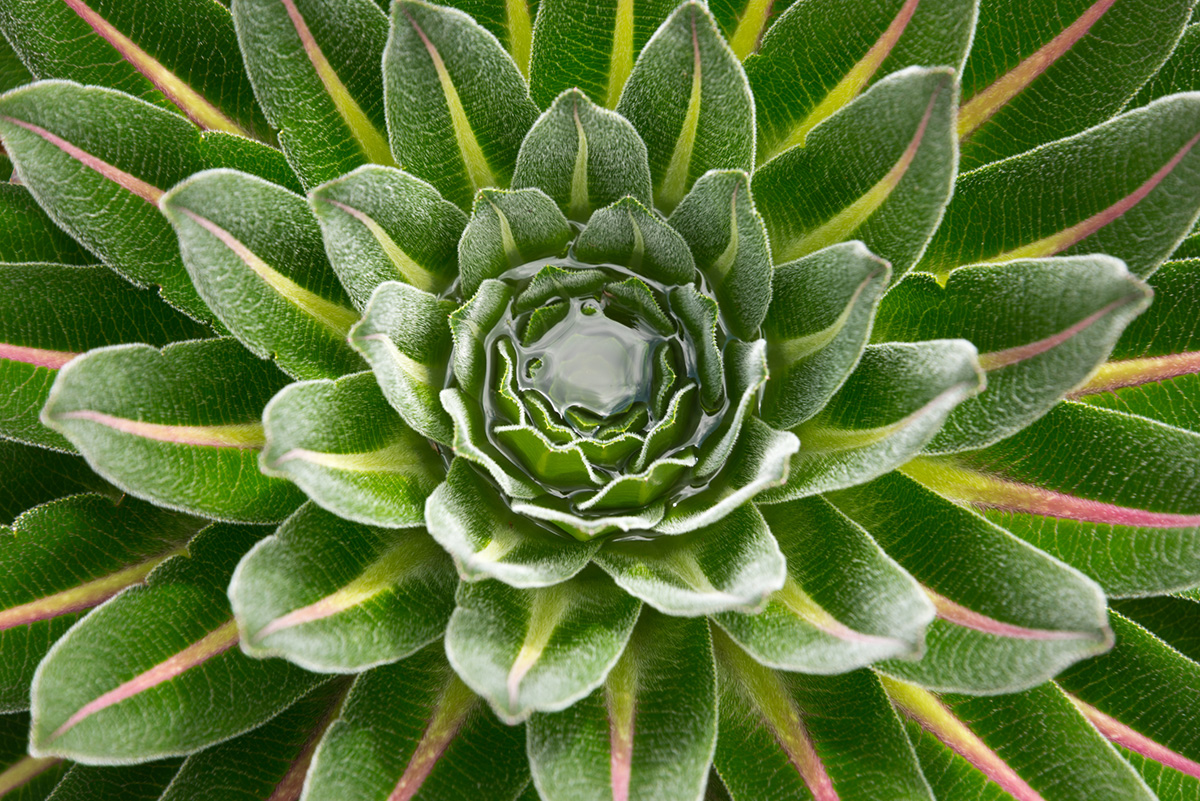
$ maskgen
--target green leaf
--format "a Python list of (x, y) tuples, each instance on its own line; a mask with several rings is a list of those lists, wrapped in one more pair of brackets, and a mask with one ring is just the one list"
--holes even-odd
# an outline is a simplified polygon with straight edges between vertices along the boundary
[(654, 0), (636, 3), (631, 0), (590, 0), (583, 2), (564, 0), (541, 0), (534, 32), (529, 75), (531, 94), (539, 106), (546, 107), (564, 90), (577, 87), (599, 104), (611, 109), (616, 107), (622, 91), (634, 67), (634, 62), (650, 38), (676, 6), (675, 0)]
[(622, 656), (599, 689), (586, 698), (558, 713), (535, 713), (527, 724), (529, 761), (539, 796), (547, 801), (610, 801), (630, 798), (669, 801), (696, 801), (707, 777), (716, 738), (716, 681), (709, 635), (704, 620), (667, 617), (645, 609)]
[(1200, 260), (1168, 262), (1148, 280), (1156, 296), (1149, 310), (1130, 323), (1114, 348), (1109, 361), (1094, 372), (1087, 383), (1072, 393), (1071, 397), (1094, 406), (1135, 414), (1200, 434), (1200, 329), (1194, 325), (1194, 309), (1200, 301)]
[(975, 801), (982, 798), (1057, 799), (1074, 801), (1154, 801), (1154, 797), (1131, 768), (1084, 719), (1060, 690), (1050, 683), (1021, 693), (989, 697), (951, 695), (939, 697), (918, 687), (884, 677), (884, 685), (902, 716), (925, 774), (937, 798), (952, 801)]
[[(203, 167), (200, 131), (182, 117), (116, 91), (58, 81), (44, 81), (9, 92), (0, 99), (0, 131), (5, 149), (14, 161), (21, 180), (56, 224), (123, 276), (139, 286), (158, 285), (165, 300), (198, 320), (209, 321), (214, 317), (195, 290), (180, 258), (177, 241), (156, 207), (165, 190)], [(115, 134), (111, 120), (121, 120)]]
[(905, 471), (947, 498), (972, 505), (1021, 538), (1094, 578), (1108, 594), (1120, 597), (1159, 594), (1200, 584), (1200, 485), (1195, 478), (1200, 460), (1200, 435), (1130, 415), (1068, 403), (1059, 405), (1041, 420), (1016, 435), (985, 450), (937, 459), (922, 459), (905, 466)]
[(444, 197), (466, 211), (478, 189), (509, 186), (520, 144), (538, 114), (519, 69), (492, 34), (461, 12), (413, 0), (398, 0), (392, 7), (392, 26), (384, 58), (385, 103), (392, 151), (405, 170), (431, 183)]
[(782, 801), (786, 799), (883, 798), (907, 801), (933, 801), (900, 723), (890, 708), (878, 679), (866, 669), (834, 676), (815, 676), (775, 671), (756, 662), (725, 636), (714, 630), (714, 642), (720, 681), (720, 731), (715, 758), (715, 766), (734, 801)]
[(788, 428), (808, 419), (821, 410), (855, 367), (869, 336), (877, 304), (891, 276), (890, 264), (870, 253), (859, 241), (826, 248), (802, 259), (775, 267), (772, 282), (771, 302), (763, 325), (768, 342), (768, 360), (772, 380), (767, 383), (762, 403), (762, 418), (776, 428)]
[(229, 596), (237, 622), (243, 652), (258, 659), (279, 655), (311, 671), (351, 673), (402, 659), (440, 637), (453, 609), (453, 596), (457, 581), (449, 559), (422, 529), (386, 529), (370, 527), (344, 520), (311, 504), (304, 505), (272, 535), (260, 542), (242, 559), (230, 583)]
[[(1087, 719), (1108, 739), (1151, 760), (1191, 777), (1200, 779), (1200, 737), (1188, 721), (1195, 707), (1200, 686), (1200, 652), (1189, 639), (1173, 649), (1180, 640), (1172, 635), (1169, 645), (1154, 635), (1161, 624), (1172, 634), (1181, 629), (1193, 636), (1200, 617), (1200, 603), (1189, 599), (1163, 598), (1129, 603), (1123, 607), (1134, 616), (1133, 622), (1120, 614), (1111, 615), (1117, 643), (1112, 651), (1071, 669), (1060, 676), (1058, 682)], [(1151, 630), (1136, 624), (1138, 619), (1144, 620)]]
[(636, 274), (653, 281), (670, 285), (684, 284), (692, 280), (695, 273), (695, 263), (687, 242), (658, 216), (633, 198), (625, 198), (605, 208), (597, 210), (575, 242), (573, 253), (578, 260), (595, 264), (621, 264)]
[(0, 528), (0, 644), (0, 711), (9, 712), (29, 708), (29, 685), (37, 665), (51, 645), (89, 609), (144, 579), (162, 560), (182, 552), (185, 542), (203, 526), (202, 521), (162, 510), (129, 498), (119, 503), (97, 495), (85, 494), (54, 501), (19, 516), (11, 529)]
[(378, 70), (387, 38), (387, 18), (371, 0), (237, 0), (231, 5), (240, 47), (256, 94), (271, 124), (280, 130), (279, 142), (307, 187), (333, 179), (367, 162), (396, 166), (387, 143), (383, 96)]
[[(540, 5), (539, 0), (506, 0), (502, 3), (491, 0), (454, 0), (442, 4), (465, 12), (497, 38), (512, 57), (523, 77), (528, 77), (529, 72), (534, 20), (539, 12)], [(377, 0), (383, 7), (388, 7), (388, 0)]]
[(397, 282), (386, 282), (378, 287), (366, 309), (362, 320), (351, 329), (350, 344), (363, 355), (372, 368), (384, 396), (410, 427), (425, 436), (443, 444), (452, 440), (452, 425), (438, 398), (438, 394), (445, 383), (445, 373), (451, 345), (449, 317), (454, 308), (454, 303), (439, 300), (427, 293)]
[(159, 350), (145, 345), (115, 346), (94, 351), (77, 358), (59, 372), (42, 416), (43, 422), (69, 439), (100, 475), (131, 494), (166, 507), (220, 519), (250, 522), (275, 522), (287, 516), (304, 498), (290, 482), (261, 475), (258, 466), (258, 450), (266, 443), (259, 417), (266, 402), (288, 382), (272, 364), (256, 359), (230, 338), (175, 344)]
[(492, 580), (460, 584), (457, 599), (458, 605), (446, 629), (446, 655), (465, 683), (489, 701), (496, 714), (510, 724), (522, 721), (534, 711), (557, 711), (568, 707), (600, 686), (622, 653), (637, 620), (642, 603), (625, 593), (601, 572), (593, 567), (562, 583), (543, 588), (520, 589)]
[(59, 369), (79, 353), (101, 346), (133, 341), (155, 345), (207, 336), (209, 330), (167, 306), (151, 291), (137, 289), (106, 268), (66, 266), (46, 264), (0, 265), (0, 385), (5, 389), (0, 405), (0, 435), (29, 444), (64, 450), (74, 450), (66, 439), (42, 425), (38, 418)]
[(96, 259), (51, 220), (26, 188), (16, 184), (0, 183), (0, 263), (8, 264), (13, 263), (19, 264), (39, 262), (82, 265), (95, 263)]
[(236, 648), (238, 633), (224, 591), (240, 555), (265, 532), (260, 528), (214, 525), (188, 546), (189, 555), (172, 558), (154, 571), (143, 586), (130, 589), (93, 611), (57, 642), (40, 665), (33, 683), (31, 749), (38, 755), (54, 755), (109, 764), (126, 764), (185, 754), (247, 731), (275, 716), (316, 684), (316, 677), (283, 661), (254, 661)]
[(722, 613), (714, 621), (757, 661), (772, 668), (814, 674), (842, 673), (888, 657), (918, 658), (924, 649), (924, 629), (934, 618), (934, 607), (915, 580), (881, 550), (867, 533), (824, 500), (817, 497), (759, 507), (786, 560), (787, 572), (783, 588), (773, 593), (760, 614)]
[(943, 428), (926, 447), (927, 452), (943, 453), (982, 448), (1017, 432), (1048, 412), (1066, 393), (1082, 384), (1108, 355), (1127, 323), (1149, 305), (1151, 291), (1117, 260), (1099, 255), (1034, 260), (960, 268), (951, 273), (943, 288), (930, 277), (918, 274), (898, 287), (882, 304), (873, 335), (877, 342), (914, 341), (957, 336), (972, 342), (979, 351), (979, 362), (986, 374), (986, 390), (964, 401), (950, 413)]
[(426, 523), (433, 538), (452, 555), (463, 578), (470, 581), (492, 577), (512, 586), (526, 588), (549, 586), (568, 579), (584, 568), (598, 548), (599, 542), (575, 542), (517, 512), (507, 504), (481, 474), (464, 459), (455, 459), (445, 480), (431, 495), (425, 509)]
[[(1191, 229), (1200, 209), (1200, 129), (1200, 95), (1188, 94), (1169, 97), (1120, 116), (1077, 135), (963, 176), (958, 182), (942, 223), (918, 267), (944, 278), (956, 266), (978, 262), (996, 262), (1061, 255), (1103, 253), (1122, 259), (1134, 274), (1144, 278), (1152, 273)], [(1075, 105), (1090, 108), (1090, 104), (1072, 101)]]
[(181, 762), (178, 758), (141, 765), (135, 765), (116, 768), (74, 764), (46, 801), (157, 801), (164, 790), (169, 786), (180, 767)]
[(981, 4), (972, 50), (962, 74), (964, 104), (958, 121), (958, 135), (963, 141), (963, 168), (968, 169), (1022, 152), (1101, 123), (1117, 112), (1168, 57), (1191, 13), (1190, 0), (1138, 0), (1116, 4), (1111, 0), (1002, 0)]
[(523, 476), (504, 468), (512, 465), (487, 438), (482, 408), (473, 400), (459, 389), (445, 389), (440, 394), (442, 403), (454, 422), (455, 432), (452, 447), (455, 454), (484, 468), (504, 494), (515, 501), (533, 499), (544, 493), (542, 489)]
[(882, 80), (808, 136), (805, 147), (793, 149), (760, 168), (754, 176), (753, 191), (765, 222), (776, 264), (791, 261), (850, 238), (862, 240), (870, 251), (891, 262), (896, 281), (917, 261), (941, 220), (953, 183), (957, 158), (953, 126), (957, 105), (957, 89), (952, 71), (946, 68), (909, 67)]
[(400, 281), (434, 295), (446, 289), (457, 275), (457, 244), (467, 220), (461, 209), (444, 200), (432, 186), (401, 171), (369, 164), (315, 189), (308, 198), (321, 224), (328, 259), (357, 308), (364, 308), (377, 286), (386, 281)]
[(1200, 90), (1200, 63), (1197, 58), (1200, 47), (1200, 25), (1193, 19), (1191, 24), (1184, 28), (1182, 34), (1168, 58), (1141, 88), (1129, 105), (1133, 107), (1145, 105), (1156, 99), (1180, 92), (1190, 92)]
[[(184, 115), (203, 128), (268, 139), (271, 131), (258, 107), (238, 54), (233, 22), (228, 11), (204, 0), (157, 0), (153, 2), (121, 0), (4, 0), (0, 5), (0, 29), (38, 79), (60, 79), (116, 89)], [(192, 45), (203, 41), (202, 49)]]
[(206, 166), (213, 168), (224, 168), (250, 173), (296, 193), (302, 192), (303, 188), (284, 153), (275, 147), (242, 136), (221, 131), (204, 131), (201, 135), (201, 147)]
[(275, 794), (276, 798), (298, 798), (314, 752), (322, 736), (339, 714), (350, 685), (349, 679), (327, 681), (266, 724), (235, 739), (193, 755), (186, 760), (159, 801), (260, 801)]
[[(918, 0), (888, 0), (882, 3), (849, 4), (828, 0), (794, 3), (768, 30), (757, 53), (746, 60), (745, 69), (756, 99), (758, 130), (758, 159), (764, 163), (793, 147), (804, 145), (810, 131), (848, 104), (878, 79), (910, 66), (947, 66), (959, 71), (970, 47), (976, 15), (977, 0), (952, 0), (940, 3), (922, 3)], [(735, 51), (745, 47), (738, 38), (752, 32), (755, 19), (750, 7), (769, 4), (751, 3), (731, 40)]]
[[(615, 110), (630, 121), (646, 143), (654, 189), (654, 206), (665, 213), (672, 212), (698, 178), (712, 169), (752, 170), (754, 162), (754, 112), (752, 96), (742, 67), (722, 37), (706, 6), (693, 0), (678, 7), (640, 51)], [(621, 19), (617, 29), (624, 31)]]
[(594, 104), (577, 88), (562, 93), (532, 127), (521, 145), (513, 178), (514, 188), (539, 188), (546, 192), (570, 219), (586, 223), (595, 210), (629, 195), (644, 204), (651, 204), (651, 182), (645, 144), (627, 120)]
[(752, 504), (745, 504), (712, 524), (686, 534), (653, 537), (649, 539), (607, 542), (594, 559), (612, 577), (620, 587), (665, 614), (692, 617), (730, 610), (756, 612), (765, 604), (767, 596), (783, 586), (786, 574), (784, 558), (763, 517)]
[(73, 455), (24, 445), (9, 440), (0, 440), (0, 525), (8, 525), (21, 513), (40, 504), (60, 498), (81, 493), (98, 493), (116, 501), (123, 493), (90, 470), (84, 459)]
[[(1073, 662), (1109, 649), (1112, 641), (1100, 588), (1085, 576), (971, 512), (946, 501), (902, 475), (893, 474), (866, 485), (825, 496), (841, 512), (864, 528), (896, 562), (927, 589), (939, 616), (927, 630), (927, 651), (919, 662), (889, 660), (878, 665), (888, 674), (935, 690), (977, 693), (1015, 692), (1042, 683)], [(1011, 582), (1012, 575), (1022, 576), (1019, 583)]]
[(292, 383), (274, 397), (262, 412), (266, 443), (259, 462), (265, 474), (293, 480), (314, 502), (343, 518), (365, 524), (397, 528), (423, 525), (425, 500), (444, 478), (444, 462), (428, 441), (408, 427), (384, 398), (372, 372), (363, 372), (338, 379)]
[(766, 490), (783, 485), (787, 481), (790, 461), (801, 448), (800, 440), (793, 433), (777, 431), (751, 415), (747, 420), (723, 470), (714, 477), (706, 488), (675, 504), (663, 521), (655, 526), (656, 531), (672, 535), (681, 534), (718, 523), (723, 517)]
[(221, 169), (193, 175), (160, 198), (159, 205), (176, 230), (187, 271), (207, 304), (248, 349), (263, 358), (274, 358), (285, 371), (297, 378), (330, 378), (360, 369), (363, 362), (345, 341), (350, 328), (359, 316), (326, 259), (319, 226), (304, 200), (286, 189), (245, 173)]
[(737, 171), (719, 171), (706, 174), (698, 180), (671, 215), (668, 221), (687, 242), (701, 271), (714, 291), (727, 325), (734, 335), (745, 340), (753, 339), (767, 312), (771, 297), (772, 267), (766, 231), (751, 194), (749, 174)]
[(476, 197), (471, 219), (462, 235), (458, 252), (461, 290), (465, 297), (473, 296), (484, 280), (497, 278), (508, 270), (544, 257), (561, 255), (574, 233), (566, 218), (552, 199), (539, 189), (509, 190), (484, 190)]
[(34, 80), (32, 75), (13, 49), (12, 45), (5, 39), (0, 45), (0, 91), (7, 91)]
[(965, 340), (937, 340), (926, 342), (867, 346), (856, 369), (820, 412), (792, 430), (802, 443), (783, 486), (766, 492), (761, 500), (768, 503), (792, 499), (857, 485), (889, 472), (912, 459), (936, 434), (954, 408), (982, 387), (984, 379), (973, 346)]
[(305, 801), (345, 801), (351, 799), (407, 798), (422, 801), (460, 801), (478, 796), (482, 787), (495, 799), (515, 799), (528, 782), (523, 728), (502, 725), (452, 671), (438, 642), (402, 662), (363, 673), (355, 682), (339, 719), (332, 725), (318, 747), (305, 785)]
[(28, 741), (29, 717), (26, 713), (0, 716), (0, 795), (23, 801), (44, 801), (51, 793), (63, 775), (69, 768), (69, 764), (55, 757), (31, 757), (26, 754)]

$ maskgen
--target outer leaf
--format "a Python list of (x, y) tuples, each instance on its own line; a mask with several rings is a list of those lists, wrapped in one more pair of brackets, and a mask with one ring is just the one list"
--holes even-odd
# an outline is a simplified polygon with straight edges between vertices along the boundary
[[(928, 590), (939, 615), (927, 632), (928, 651), (919, 662), (888, 661), (880, 665), (887, 673), (938, 690), (979, 693), (1013, 692), (1038, 684), (1077, 660), (1106, 650), (1112, 645), (1100, 589), (1088, 578), (970, 512), (948, 502), (902, 476), (893, 474), (866, 485), (826, 496), (835, 507), (864, 527), (892, 558)], [(1009, 580), (1013, 574), (1023, 576), (1019, 585)]]
[(712, 169), (752, 170), (754, 161), (754, 104), (741, 66), (723, 39), (706, 7), (698, 2), (685, 2), (661, 25), (639, 55), (616, 107), (633, 125), (646, 143), (654, 189), (654, 207), (670, 213), (700, 176)]
[(780, 801), (797, 798), (831, 799), (848, 798), (933, 799), (899, 723), (889, 706), (878, 680), (866, 670), (835, 676), (811, 676), (800, 673), (781, 673), (760, 665), (726, 637), (715, 633), (714, 639), (721, 682), (721, 717), (715, 764), (734, 801)]
[[(958, 122), (965, 169), (1012, 155), (1077, 132), (1105, 120), (1118, 111), (1168, 56), (1190, 15), (1192, 4), (1186, 0), (1145, 0), (1117, 3), (1112, 0), (1073, 0), (1051, 4), (1042, 0), (1004, 0), (982, 3), (972, 50), (962, 73), (964, 105)], [(1077, 101), (1082, 94), (1090, 98), (1085, 104)]]
[(154, 293), (135, 289), (106, 268), (35, 264), (0, 266), (0, 384), (8, 390), (0, 404), (0, 431), (2, 435), (25, 443), (73, 451), (69, 442), (40, 423), (39, 415), (58, 370), (77, 354), (92, 348), (135, 340), (156, 345), (206, 336), (207, 329), (165, 305)]
[[(792, 5), (769, 29), (757, 54), (746, 60), (746, 71), (755, 96), (759, 125), (758, 158), (763, 163), (794, 146), (804, 146), (808, 133), (851, 101), (875, 81), (908, 66), (947, 66), (960, 70), (970, 45), (976, 14), (976, 0), (924, 3), (919, 0), (887, 0), (881, 3), (855, 4), (811, 0)], [(750, 3), (730, 40), (735, 51), (750, 52), (744, 42), (752, 33), (756, 22), (755, 7), (770, 4)]]
[(8, 525), (21, 513), (35, 506), (62, 497), (83, 493), (97, 493), (116, 500), (122, 495), (121, 491), (109, 484), (91, 470), (82, 458), (64, 453), (26, 446), (8, 440), (0, 440), (0, 525)]
[(714, 290), (727, 325), (734, 335), (745, 340), (753, 339), (767, 312), (771, 296), (771, 258), (763, 221), (756, 210), (748, 176), (745, 172), (723, 171), (708, 173), (699, 179), (669, 218), (669, 224), (681, 234), (691, 249), (697, 264)]
[(777, 669), (817, 674), (842, 673), (887, 657), (919, 657), (924, 648), (924, 629), (934, 618), (934, 607), (915, 580), (884, 553), (868, 534), (821, 498), (810, 498), (760, 508), (787, 562), (787, 575), (782, 589), (774, 593), (760, 614), (721, 613), (715, 619), (725, 632), (760, 663)]
[(493, 36), (463, 13), (413, 0), (401, 0), (393, 5), (390, 37), (384, 57), (385, 103), (392, 151), (407, 171), (430, 182), (450, 201), (466, 211), (478, 189), (509, 186), (522, 139), (538, 114), (517, 66)]
[(651, 204), (651, 182), (645, 145), (628, 121), (619, 115), (596, 106), (577, 88), (562, 93), (538, 120), (522, 142), (513, 178), (513, 187), (540, 188), (556, 201), (563, 213), (573, 220), (586, 223), (594, 210), (630, 195), (644, 204)]
[(49, 797), (47, 801), (156, 801), (175, 776), (181, 763), (177, 758), (148, 764), (115, 768), (74, 765)]
[(70, 765), (54, 757), (31, 757), (26, 754), (30, 716), (26, 714), (0, 716), (0, 792), (11, 798), (27, 801), (42, 801), (49, 796)]
[(808, 419), (821, 410), (857, 363), (870, 334), (875, 309), (890, 278), (890, 264), (872, 255), (859, 241), (830, 247), (800, 260), (776, 267), (772, 279), (771, 303), (764, 322), (772, 380), (766, 386), (762, 404), (762, 418), (772, 425), (784, 429)]
[(44, 212), (27, 189), (17, 184), (1, 183), (0, 188), (0, 262), (7, 264), (42, 262), (81, 265), (95, 263), (95, 258), (56, 225), (52, 219)]
[(341, 714), (319, 745), (305, 786), (305, 801), (344, 801), (350, 799), (408, 798), (423, 801), (454, 801), (477, 796), (484, 787), (492, 798), (515, 799), (529, 781), (521, 728), (502, 725), (452, 671), (444, 658), (442, 644), (434, 644), (404, 661), (367, 672), (357, 679)]
[(321, 186), (311, 193), (310, 202), (320, 221), (330, 263), (358, 309), (363, 309), (377, 286), (386, 281), (402, 281), (426, 292), (438, 293), (446, 289), (457, 275), (457, 242), (467, 221), (462, 211), (441, 197), (435, 189), (423, 181), (396, 170), (369, 164)]
[(486, 698), (499, 716), (511, 724), (525, 719), (534, 711), (557, 711), (568, 707), (600, 686), (624, 649), (642, 606), (594, 567), (565, 582), (538, 589), (516, 589), (494, 580), (460, 584), (457, 607), (446, 630), (446, 653), (455, 670), (471, 688)]
[(286, 189), (249, 174), (222, 169), (195, 174), (163, 196), (158, 203), (175, 229), (189, 274), (207, 304), (247, 347), (262, 358), (274, 357), (286, 371), (298, 378), (334, 377), (360, 368), (363, 362), (344, 340), (358, 315), (328, 262), (320, 238), (320, 230), (304, 200)]
[(140, 344), (103, 348), (80, 357), (61, 370), (43, 412), (43, 422), (69, 439), (98, 473), (127, 492), (164, 506), (216, 518), (252, 522), (274, 522), (288, 515), (304, 498), (290, 482), (263, 476), (258, 469), (258, 450), (266, 442), (258, 418), (266, 401), (288, 381), (274, 366), (255, 358), (230, 338), (175, 344), (160, 350)]
[(464, 580), (495, 578), (514, 587), (550, 586), (570, 578), (585, 567), (599, 546), (599, 541), (575, 542), (515, 511), (498, 494), (485, 478), (464, 459), (455, 459), (444, 483), (436, 489), (427, 502), (425, 514), (430, 533), (436, 541), (452, 555)]
[(266, 724), (235, 739), (193, 755), (184, 762), (159, 801), (260, 801), (264, 798), (297, 798), (316, 748), (322, 736), (339, 713), (349, 688), (349, 679), (326, 682)]
[[(1137, 624), (1120, 615), (1111, 616), (1118, 643), (1111, 652), (1065, 672), (1058, 680), (1084, 715), (1110, 740), (1140, 755), (1194, 779), (1200, 779), (1200, 738), (1190, 723), (1200, 682), (1200, 667), (1195, 660), (1200, 653), (1192, 640), (1200, 614), (1200, 603), (1191, 600), (1163, 598), (1129, 603), (1126, 610), (1155, 629), (1164, 623), (1171, 647)], [(1183, 630), (1182, 639), (1172, 635)]]
[(382, 94), (377, 71), (387, 38), (386, 18), (371, 0), (237, 0), (231, 5), (239, 42), (257, 97), (272, 124), (280, 130), (280, 142), (305, 185), (312, 186), (330, 180), (364, 163), (395, 164), (387, 143)]
[(372, 373), (364, 372), (339, 379), (292, 383), (272, 399), (262, 414), (267, 441), (259, 462), (265, 474), (287, 478), (298, 484), (316, 503), (343, 518), (366, 524), (396, 528), (423, 525), (425, 500), (444, 478), (444, 463), (428, 442), (404, 423), (385, 400)]
[[(212, 314), (201, 300), (184, 269), (169, 225), (158, 212), (157, 204), (166, 189), (202, 167), (199, 131), (182, 117), (115, 91), (49, 80), (12, 91), (0, 99), (0, 134), (22, 180), (56, 223), (116, 271), (139, 286), (158, 285), (165, 299), (198, 320), (212, 320)], [(107, 120), (122, 120), (116, 132)]]
[(868, 346), (855, 370), (820, 413), (792, 430), (802, 443), (799, 454), (793, 458), (785, 485), (765, 492), (762, 500), (768, 503), (797, 498), (860, 484), (895, 469), (916, 455), (933, 438), (954, 408), (981, 388), (984, 380), (972, 345), (964, 340), (939, 340), (927, 342)]
[(1191, 229), (1200, 208), (1200, 149), (1200, 94), (1176, 95), (1120, 116), (1080, 134), (970, 174), (958, 181), (944, 220), (919, 267), (943, 277), (958, 265), (1075, 254), (1106, 253), (1123, 260), (1135, 275), (1149, 276)]
[(454, 303), (439, 300), (430, 294), (401, 283), (390, 281), (380, 285), (364, 311), (363, 319), (351, 329), (350, 344), (363, 355), (372, 368), (384, 396), (410, 427), (436, 442), (449, 443), (452, 437), (452, 425), (438, 398), (438, 394), (445, 385), (445, 373), (451, 345), (449, 317), (454, 309)]
[(535, 713), (527, 725), (529, 758), (539, 796), (550, 801), (594, 801), (622, 799), (669, 801), (694, 801), (702, 792), (716, 740), (716, 680), (708, 631), (703, 620), (665, 617), (648, 609), (644, 610), (627, 647), (600, 689), (560, 713)]
[(547, 107), (560, 92), (577, 86), (597, 103), (611, 109), (616, 107), (622, 90), (634, 67), (634, 62), (649, 39), (676, 6), (674, 0), (657, 0), (635, 3), (630, 0), (590, 0), (584, 3), (561, 0), (543, 0), (540, 4), (533, 40), (530, 74), (530, 85), (533, 98), (542, 107)]
[(1181, 262), (1168, 262), (1148, 281), (1155, 293), (1155, 300), (1150, 309), (1131, 323), (1118, 341), (1108, 362), (1099, 368), (1085, 385), (1071, 395), (1091, 405), (1132, 413), (1200, 434), (1200, 329), (1193, 324), (1193, 310), (1200, 301), (1200, 261), (1189, 260)]
[[(233, 24), (228, 11), (201, 0), (134, 1), (86, 0), (6, 0), (0, 6), (0, 28), (36, 77), (62, 79), (117, 89), (184, 115), (202, 128), (269, 139), (270, 129), (258, 108), (238, 54)], [(206, 43), (203, 49), (189, 46), (198, 40)]]
[[(1196, 472), (1200, 459), (1200, 435), (1121, 413), (1064, 403), (1026, 430), (990, 448), (945, 459), (916, 461), (904, 470), (948, 498), (977, 506), (991, 519), (1027, 541), (1095, 578), (1109, 595), (1122, 596), (1155, 594), (1195, 586), (1200, 580), (1200, 500)], [(1097, 466), (1124, 465), (1118, 474)], [(1079, 460), (1078, 453), (1088, 453), (1088, 460)]]
[(1107, 356), (1126, 324), (1149, 305), (1150, 289), (1132, 277), (1121, 262), (1104, 256), (1081, 256), (962, 268), (953, 272), (942, 290), (934, 280), (917, 275), (888, 297), (881, 309), (874, 336), (877, 341), (913, 341), (944, 337), (963, 337), (980, 350), (979, 361), (987, 376), (987, 389), (956, 407), (926, 450), (937, 454), (984, 447), (1021, 430), (1050, 410), (1064, 394), (1080, 385)]
[(32, 510), (18, 518), (12, 529), (0, 529), (0, 620), (0, 710), (7, 712), (29, 708), (29, 685), (37, 665), (51, 645), (89, 609), (144, 579), (162, 560), (182, 552), (186, 541), (202, 527), (202, 521), (161, 510), (134, 500), (120, 502), (89, 494), (60, 499)]
[(457, 582), (448, 557), (419, 529), (400, 530), (373, 528), (343, 520), (308, 503), (289, 518), (274, 535), (258, 543), (241, 561), (229, 586), (229, 596), (239, 628), (242, 651), (253, 657), (281, 656), (309, 670), (324, 672), (357, 672), (406, 657), (441, 636), (453, 608), (453, 594)]
[(213, 526), (189, 546), (190, 556), (170, 559), (153, 573), (144, 586), (130, 589), (92, 612), (56, 643), (38, 669), (33, 685), (32, 750), (38, 755), (51, 754), (107, 764), (125, 764), (187, 753), (239, 734), (267, 721), (315, 685), (315, 677), (282, 661), (260, 662), (245, 656), (235, 646), (239, 637), (224, 594), (228, 578), (243, 551), (264, 533), (260, 528)]
[(466, 297), (473, 296), (484, 280), (497, 278), (509, 269), (545, 257), (559, 255), (564, 251), (574, 232), (554, 201), (539, 189), (525, 189), (513, 191), (482, 191), (476, 198), (472, 216), (459, 242), (459, 263), (461, 290)]
[(916, 687), (884, 677), (884, 684), (898, 709), (907, 719), (907, 729), (936, 797), (950, 801), (998, 797), (1024, 799), (1061, 799), (1065, 801), (1152, 801), (1155, 797), (1131, 768), (1078, 713), (1060, 690), (1050, 684), (1021, 693), (990, 697), (951, 695), (940, 698)]
[[(895, 281), (917, 261), (939, 223), (953, 183), (957, 159), (953, 128), (958, 94), (951, 69), (911, 67), (882, 80), (808, 137), (805, 147), (794, 149), (764, 166), (755, 174), (753, 189), (767, 227), (775, 263), (787, 262), (848, 239), (861, 239), (872, 252), (891, 262)], [(800, 186), (807, 202), (798, 202)]]
[(1144, 84), (1130, 103), (1131, 106), (1145, 105), (1153, 100), (1179, 92), (1188, 92), (1200, 90), (1200, 64), (1196, 61), (1197, 51), (1200, 46), (1200, 27), (1193, 17), (1191, 24), (1187, 25), (1170, 55), (1154, 75)]
[(574, 256), (583, 261), (596, 264), (612, 263), (624, 265), (637, 274), (654, 281), (671, 285), (691, 282), (695, 273), (695, 262), (687, 242), (670, 226), (657, 215), (634, 199), (626, 198), (594, 213), (587, 226), (578, 236), (574, 245)]
[(783, 586), (785, 579), (784, 559), (762, 516), (752, 504), (745, 504), (715, 523), (687, 534), (675, 536), (663, 536), (641, 541), (610, 541), (594, 559), (626, 591), (666, 614), (681, 616), (700, 616), (728, 610), (755, 611), (762, 607), (768, 595)]

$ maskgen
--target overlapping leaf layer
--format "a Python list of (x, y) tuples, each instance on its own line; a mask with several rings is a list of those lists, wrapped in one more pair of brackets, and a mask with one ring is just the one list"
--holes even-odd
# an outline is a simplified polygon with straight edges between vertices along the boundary
[(154, 0), (0, 0), (0, 525), (0, 798), (20, 799), (674, 801), (868, 800), (1193, 801), (1200, 799), (1200, 302), (1200, 32), (1190, 0), (637, 0)]

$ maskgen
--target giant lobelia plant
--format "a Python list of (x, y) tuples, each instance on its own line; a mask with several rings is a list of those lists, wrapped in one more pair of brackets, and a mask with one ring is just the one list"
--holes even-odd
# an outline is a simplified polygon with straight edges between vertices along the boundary
[(1200, 93), (1200, 25), (1189, 25), (1194, 0), (718, 0), (462, 0), (447, 7), (409, 0), (151, 0), (1, 0), (0, 136), (13, 178), (0, 186), (0, 497), (0, 764), (4, 799), (237, 800), (586, 799), (1195, 801), (1200, 795), (1200, 263)]

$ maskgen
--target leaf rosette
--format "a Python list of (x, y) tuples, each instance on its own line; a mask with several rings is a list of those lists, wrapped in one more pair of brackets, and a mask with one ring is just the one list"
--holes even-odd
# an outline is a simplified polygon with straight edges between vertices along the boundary
[(1200, 86), (1188, 0), (759, 2), (245, 0), (147, 3), (0, 0), (0, 137), (18, 180), (0, 185), (0, 507), (10, 526), (0, 538), (0, 796), (201, 799), (214, 786), (251, 798), (526, 799), (961, 799), (1003, 794), (1026, 801), (1186, 798), (1200, 786), (1200, 749), (1186, 724), (1199, 685), (1200, 454), (1195, 223), (1200, 212)]

